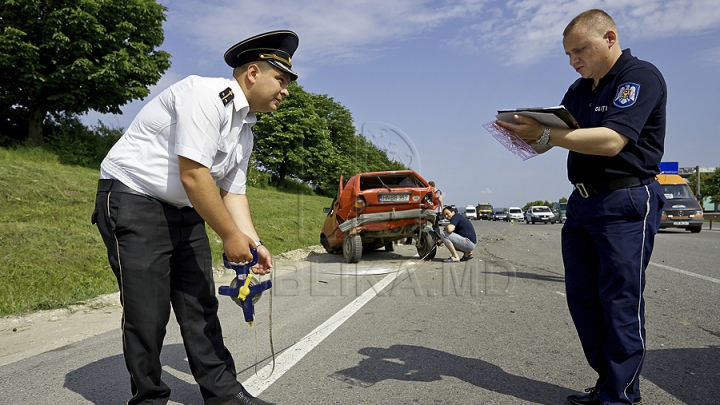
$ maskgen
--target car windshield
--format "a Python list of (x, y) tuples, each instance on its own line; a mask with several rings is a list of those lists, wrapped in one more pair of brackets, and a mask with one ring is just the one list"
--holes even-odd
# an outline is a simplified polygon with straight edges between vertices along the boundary
[(512, 213), (520, 213), (523, 212), (519, 209), (510, 209), (509, 212)]
[(533, 212), (550, 212), (550, 209), (547, 207), (535, 207), (534, 209), (533, 207)]
[(663, 192), (666, 198), (670, 200), (673, 199), (689, 199), (693, 198), (690, 188), (687, 185), (678, 184), (674, 185), (663, 185)]
[(387, 189), (411, 187), (427, 187), (417, 177), (410, 173), (404, 174), (388, 174), (363, 176), (360, 180), (360, 190), (379, 189), (377, 188)]

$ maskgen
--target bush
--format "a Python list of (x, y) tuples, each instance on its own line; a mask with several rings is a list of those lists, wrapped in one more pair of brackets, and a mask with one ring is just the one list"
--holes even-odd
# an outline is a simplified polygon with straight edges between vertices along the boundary
[(99, 169), (102, 161), (107, 153), (123, 134), (122, 128), (111, 128), (99, 121), (97, 126), (87, 127), (75, 116), (65, 115), (53, 116), (45, 126), (45, 142), (43, 147), (57, 155), (61, 164), (80, 166), (95, 169)]

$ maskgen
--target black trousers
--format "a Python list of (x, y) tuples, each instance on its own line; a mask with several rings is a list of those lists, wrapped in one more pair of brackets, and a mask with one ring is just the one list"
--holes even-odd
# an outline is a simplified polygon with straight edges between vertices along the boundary
[(223, 342), (221, 328), (217, 314), (218, 306), (212, 272), (212, 258), (204, 221), (193, 208), (179, 208), (146, 196), (108, 191), (98, 191), (96, 199), (96, 211), (93, 216), (107, 248), (109, 262), (118, 282), (123, 309), (122, 328), (124, 358), (131, 378), (132, 399), (127, 404), (166, 404), (171, 390), (161, 379), (160, 355), (172, 306), (181, 331), (190, 367), (204, 399), (233, 396), (243, 389), (237, 380), (234, 362)]

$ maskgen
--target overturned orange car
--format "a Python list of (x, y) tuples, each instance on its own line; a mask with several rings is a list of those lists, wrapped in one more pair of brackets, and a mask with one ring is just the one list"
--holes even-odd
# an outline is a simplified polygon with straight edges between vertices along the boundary
[(430, 251), (434, 252), (434, 241), (426, 232), (422, 232), (428, 221), (436, 221), (435, 209), (438, 203), (431, 186), (417, 173), (411, 170), (361, 173), (352, 176), (345, 184), (341, 175), (338, 191), (331, 207), (323, 209), (327, 216), (320, 235), (320, 242), (328, 253), (342, 253), (348, 263), (357, 263), (365, 251), (384, 247), (388, 251), (393, 251), (393, 241), (414, 237), (419, 256), (425, 258)]

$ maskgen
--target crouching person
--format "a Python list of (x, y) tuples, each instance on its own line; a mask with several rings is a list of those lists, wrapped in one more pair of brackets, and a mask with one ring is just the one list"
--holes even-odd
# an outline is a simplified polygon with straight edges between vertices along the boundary
[[(441, 237), (442, 241), (451, 253), (451, 257), (447, 258), (444, 262), (451, 262), (466, 261), (473, 258), (472, 253), (477, 244), (476, 234), (473, 225), (468, 219), (461, 215), (457, 215), (456, 210), (449, 206), (445, 206), (442, 211), (443, 216), (450, 222), (443, 230)], [(460, 258), (457, 252), (462, 252), (464, 257)]]

